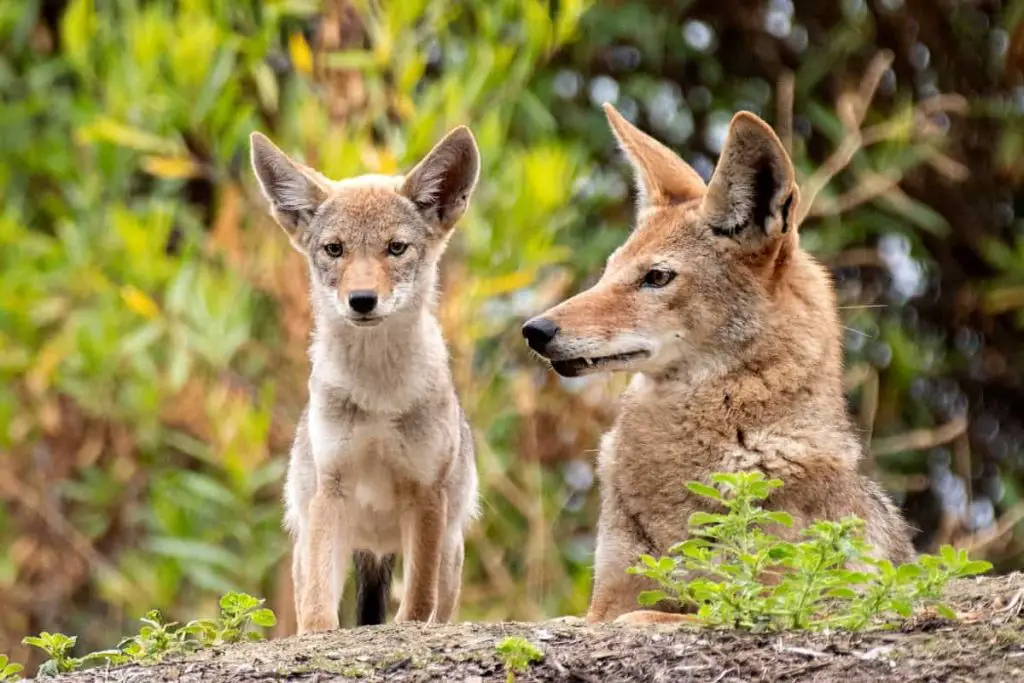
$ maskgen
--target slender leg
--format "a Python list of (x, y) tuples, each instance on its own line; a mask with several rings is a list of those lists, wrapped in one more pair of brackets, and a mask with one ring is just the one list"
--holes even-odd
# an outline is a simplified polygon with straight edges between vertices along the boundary
[(293, 596), (295, 608), (296, 624), (301, 624), (302, 612), (301, 612), (304, 583), (303, 581), (304, 573), (302, 558), (302, 554), (305, 543), (304, 539), (302, 535), (297, 535), (293, 545), (292, 571), (293, 589)]
[(403, 599), (395, 620), (397, 624), (406, 621), (428, 621), (433, 618), (438, 603), (438, 583), (446, 514), (446, 497), (444, 493), (434, 490), (421, 491), (403, 512), (401, 523), (405, 573)]
[(322, 489), (317, 491), (310, 504), (306, 551), (304, 555), (305, 571), (299, 633), (336, 629), (339, 625), (338, 614), (338, 604), (340, 600), (340, 587), (335, 577), (346, 569), (351, 550), (347, 548), (348, 540), (342, 533), (343, 499), (329, 494)]
[(451, 622), (457, 612), (461, 588), (462, 570), (464, 558), (464, 541), (462, 532), (447, 534), (443, 545), (438, 584), (438, 598), (435, 622), (446, 623)]

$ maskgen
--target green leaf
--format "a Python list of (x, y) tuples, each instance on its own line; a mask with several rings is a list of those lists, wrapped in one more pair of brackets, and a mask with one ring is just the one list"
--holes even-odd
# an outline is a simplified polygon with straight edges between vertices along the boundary
[(687, 482), (686, 488), (697, 495), (714, 500), (722, 500), (722, 495), (718, 490), (708, 485), (697, 482)]
[(994, 567), (989, 561), (975, 560), (967, 563), (957, 571), (957, 576), (967, 576), (981, 574), (989, 571)]
[(918, 577), (922, 575), (923, 570), (920, 566), (910, 563), (899, 566), (896, 575), (898, 580), (905, 582)]
[(778, 524), (788, 527), (792, 527), (793, 523), (793, 519), (791, 515), (781, 511), (767, 512), (765, 516), (769, 519)]
[(688, 522), (691, 527), (696, 526), (702, 526), (719, 523), (723, 519), (721, 515), (712, 514), (703, 512), (694, 512), (689, 517)]
[(912, 605), (908, 600), (902, 599), (894, 599), (890, 602), (890, 606), (902, 617), (907, 618), (911, 616), (912, 612)]
[(940, 603), (935, 605), (935, 609), (938, 614), (948, 619), (953, 620), (957, 620), (957, 615), (951, 608), (944, 604)]
[(264, 608), (256, 610), (249, 615), (253, 623), (258, 626), (265, 627), (273, 627), (276, 623), (276, 616), (272, 610)]
[(825, 594), (830, 597), (847, 600), (855, 600), (859, 595), (852, 589), (844, 587), (838, 587), (830, 590)]
[(328, 67), (350, 70), (367, 70), (374, 69), (377, 65), (377, 59), (373, 52), (364, 50), (350, 50), (346, 51), (328, 52), (325, 58)]
[(655, 605), (663, 600), (669, 599), (669, 597), (665, 592), (658, 590), (649, 590), (643, 591), (638, 595), (638, 603), (643, 606), (651, 606)]

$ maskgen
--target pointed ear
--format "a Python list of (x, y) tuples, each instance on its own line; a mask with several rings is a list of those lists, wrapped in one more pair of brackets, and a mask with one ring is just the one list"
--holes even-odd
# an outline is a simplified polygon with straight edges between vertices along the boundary
[(288, 235), (296, 249), (303, 251), (310, 221), (317, 209), (328, 196), (329, 181), (312, 169), (293, 161), (266, 137), (258, 132), (253, 132), (250, 137), (251, 147), (251, 163), (264, 195), (271, 204), (271, 213)]
[(646, 206), (683, 202), (701, 197), (706, 189), (705, 183), (698, 173), (675, 153), (631, 124), (608, 102), (603, 107), (613, 132), (634, 169), (640, 196), (640, 204)]
[(738, 112), (731, 121), (720, 159), (702, 204), (702, 212), (715, 233), (749, 244), (753, 248), (759, 248), (794, 229), (795, 212), (799, 203), (799, 193), (791, 160), (777, 136), (765, 122), (750, 112)]
[(438, 226), (444, 230), (450, 229), (465, 211), (478, 179), (480, 167), (479, 152), (473, 135), (467, 127), (461, 126), (453, 130), (435, 146), (427, 156), (405, 176), (400, 192), (414, 203), (428, 223)]

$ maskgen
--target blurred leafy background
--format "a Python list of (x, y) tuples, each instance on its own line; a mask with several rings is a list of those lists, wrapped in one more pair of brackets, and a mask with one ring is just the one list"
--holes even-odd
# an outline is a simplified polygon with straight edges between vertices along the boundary
[(87, 649), (113, 644), (126, 625), (153, 607), (178, 620), (214, 612), (219, 594), (239, 589), (271, 597), (283, 634), (294, 627), (279, 495), (290, 434), (304, 401), (309, 320), (304, 262), (266, 215), (247, 164), (247, 134), (255, 128), (330, 176), (401, 172), (457, 123), (472, 126), (484, 155), (483, 182), (444, 264), (441, 308), (460, 393), (476, 431), (485, 513), (470, 536), (461, 616), (465, 619), (533, 619), (585, 610), (597, 503), (591, 457), (625, 378), (560, 381), (527, 355), (518, 333), (521, 320), (593, 281), (631, 223), (631, 182), (598, 107), (605, 100), (678, 151), (705, 176), (710, 175), (730, 115), (740, 107), (757, 112), (781, 129), (806, 185), (824, 185), (802, 229), (802, 240), (834, 270), (846, 321), (850, 407), (866, 439), (865, 469), (881, 478), (917, 528), (921, 551), (951, 541), (1007, 571), (1024, 566), (1024, 86), (1024, 0), (727, 0), (701, 1), (549, 0), (0, 0), (0, 650), (26, 661), (20, 637), (44, 629), (78, 633)]

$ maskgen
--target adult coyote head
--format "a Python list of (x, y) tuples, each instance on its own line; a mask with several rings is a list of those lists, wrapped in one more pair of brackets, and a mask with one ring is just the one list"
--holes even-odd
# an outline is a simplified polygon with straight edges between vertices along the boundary
[(370, 175), (332, 182), (313, 169), (294, 162), (260, 133), (251, 134), (252, 163), (263, 192), (270, 203), (274, 217), (288, 235), (294, 247), (306, 255), (310, 265), (314, 304), (321, 315), (338, 318), (359, 327), (374, 326), (394, 314), (418, 308), (433, 294), (437, 265), (454, 225), (465, 210), (479, 174), (479, 155), (473, 135), (466, 126), (453, 129), (406, 177)]
[(799, 198), (792, 163), (778, 138), (764, 122), (749, 112), (738, 112), (731, 121), (718, 166), (709, 184), (672, 151), (631, 125), (609, 104), (604, 108), (616, 137), (635, 171), (639, 194), (637, 225), (628, 240), (612, 254), (598, 284), (525, 323), (522, 331), (532, 349), (551, 361), (556, 372), (567, 377), (602, 370), (697, 373), (742, 359), (744, 347), (783, 323), (794, 308), (817, 314), (828, 312), (833, 297), (825, 273), (799, 249), (794, 218)]

